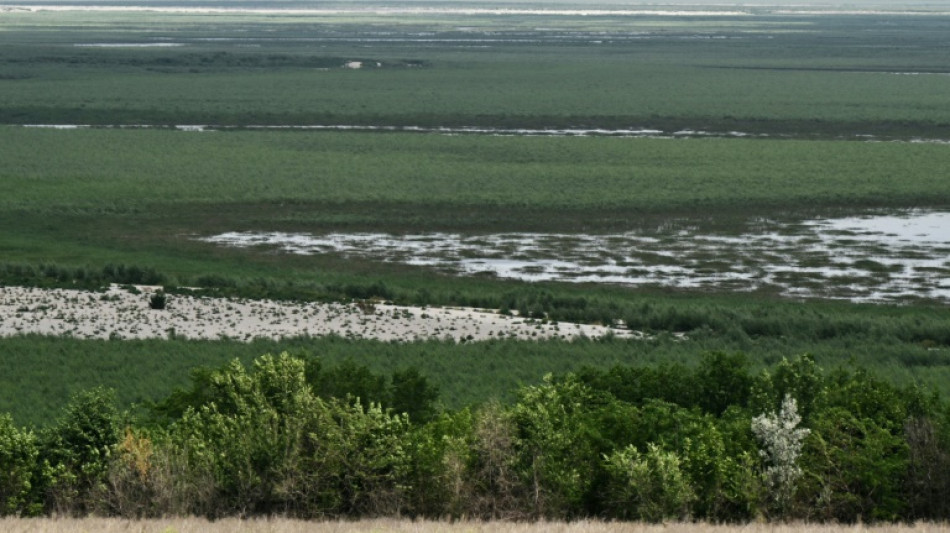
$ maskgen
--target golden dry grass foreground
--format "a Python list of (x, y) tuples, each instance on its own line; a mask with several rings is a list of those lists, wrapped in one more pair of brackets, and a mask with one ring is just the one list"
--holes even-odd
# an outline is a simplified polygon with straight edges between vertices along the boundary
[(652, 525), (637, 523), (602, 522), (596, 521), (520, 523), (502, 522), (444, 522), (396, 520), (331, 521), (325, 522), (278, 519), (225, 519), (212, 522), (196, 518), (183, 518), (148, 520), (131, 520), (107, 518), (62, 519), (58, 518), (26, 519), (6, 518), (0, 520), (0, 533), (117, 533), (121, 532), (150, 533), (379, 533), (387, 532), (402, 533), (632, 533), (899, 533), (950, 533), (950, 524), (944, 523), (891, 524), (879, 525), (828, 525), (797, 523), (783, 524), (716, 525), (675, 523)]

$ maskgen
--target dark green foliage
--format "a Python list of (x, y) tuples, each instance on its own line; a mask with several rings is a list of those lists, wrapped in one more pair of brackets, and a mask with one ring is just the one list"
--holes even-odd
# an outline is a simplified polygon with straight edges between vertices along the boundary
[[(759, 441), (751, 435), (756, 400), (737, 393), (730, 404), (719, 395), (710, 408), (683, 405), (638, 395), (632, 404), (609, 392), (610, 383), (588, 368), (583, 379), (571, 373), (520, 389), (513, 404), (489, 403), (414, 421), (354, 398), (320, 398), (308, 380), (314, 375), (314, 362), (285, 355), (257, 357), (250, 369), (236, 360), (214, 370), (195, 371), (191, 392), (178, 391), (157, 406), (165, 430), (129, 427), (120, 439), (119, 416), (107, 391), (94, 390), (75, 396), (56, 425), (35, 437), (0, 416), (0, 463), (5, 466), (0, 485), (6, 513), (103, 513), (137, 517), (189, 513), (213, 517), (284, 514), (297, 517), (353, 517), (404, 514), (417, 517), (476, 517), (485, 519), (576, 518), (595, 516), (609, 519), (743, 521), (775, 513)], [(793, 463), (803, 473), (786, 494), (782, 518), (845, 522), (938, 519), (946, 516), (950, 408), (943, 398), (912, 388), (898, 388), (845, 365), (826, 372), (805, 356), (784, 360), (755, 377), (742, 355), (711, 354), (692, 371), (664, 376), (672, 384), (679, 379), (701, 390), (716, 391), (724, 383), (745, 383), (760, 398), (807, 389), (792, 384), (814, 383), (804, 447)], [(411, 390), (431, 390), (416, 370), (397, 371), (394, 383), (412, 384)], [(341, 376), (373, 376), (351, 362), (341, 365)], [(765, 379), (789, 373), (800, 378)], [(616, 368), (600, 376), (619, 375)]]
[(391, 388), (388, 406), (396, 413), (406, 413), (413, 423), (422, 424), (428, 422), (437, 415), (437, 404), (439, 397), (439, 388), (431, 383), (416, 367), (410, 367), (393, 373), (391, 379)]
[(214, 371), (206, 367), (194, 367), (190, 373), (190, 387), (186, 389), (177, 387), (166, 397), (159, 402), (149, 403), (148, 407), (155, 420), (166, 423), (181, 418), (188, 409), (196, 409), (212, 400), (211, 380)]
[(155, 285), (163, 283), (166, 279), (163, 275), (148, 267), (142, 268), (134, 265), (128, 266), (121, 264), (117, 265), (107, 264), (103, 269), (102, 279), (108, 282), (121, 284), (146, 285)]
[(752, 381), (750, 374), (751, 366), (747, 356), (742, 353), (728, 354), (721, 352), (712, 352), (703, 355), (698, 367), (688, 367), (684, 365), (666, 365), (633, 367), (617, 366), (605, 372), (591, 368), (581, 369), (578, 373), (580, 379), (593, 388), (606, 391), (621, 400), (636, 405), (642, 405), (649, 400), (660, 400), (686, 407), (697, 407), (705, 412), (718, 416), (730, 407), (747, 407)]
[(36, 438), (33, 432), (25, 429), (17, 428), (8, 414), (0, 414), (0, 516), (21, 514), (27, 510), (28, 496), (34, 483), (35, 465), (38, 452)]
[(168, 297), (163, 291), (159, 291), (150, 296), (149, 301), (149, 305), (150, 309), (155, 310), (163, 310), (166, 308)]
[(950, 492), (950, 443), (947, 432), (949, 428), (945, 418), (942, 423), (936, 423), (928, 416), (911, 417), (905, 422), (904, 433), (908, 448), (909, 465), (907, 469), (903, 493), (908, 496), (905, 500), (906, 504), (906, 515), (911, 519), (920, 519), (926, 516), (938, 520), (944, 520), (950, 516), (950, 501), (946, 497)]
[(364, 404), (388, 402), (387, 379), (383, 376), (374, 374), (367, 366), (358, 364), (351, 360), (345, 360), (335, 367), (326, 369), (315, 369), (308, 368), (308, 380), (317, 395), (324, 398), (337, 398)]
[(751, 366), (748, 357), (744, 353), (729, 354), (717, 352), (704, 355), (696, 373), (696, 381), (698, 385), (699, 406), (703, 411), (719, 416), (727, 409), (731, 407), (743, 408), (747, 406), (752, 381), (750, 377)]
[(164, 283), (166, 277), (150, 268), (108, 264), (99, 271), (86, 267), (73, 267), (49, 263), (42, 263), (35, 265), (5, 263), (0, 266), (0, 282), (12, 285), (21, 285), (47, 287), (62, 287), (100, 289), (111, 283), (124, 285), (135, 284), (144, 284), (151, 285)]
[(374, 403), (399, 414), (405, 414), (414, 423), (425, 423), (437, 415), (437, 403), (439, 399), (439, 388), (433, 384), (415, 367), (411, 367), (394, 371), (388, 380), (385, 376), (373, 373), (367, 365), (360, 365), (348, 358), (334, 367), (324, 368), (318, 358), (308, 358), (306, 368), (306, 377), (315, 394), (326, 399), (335, 398), (365, 405)]
[[(813, 434), (808, 441), (803, 460), (806, 466), (805, 490), (811, 492), (803, 503), (814, 507), (802, 510), (809, 518), (849, 522), (860, 519), (871, 520), (897, 520), (903, 515), (906, 502), (901, 483), (908, 469), (907, 445), (900, 431), (889, 432), (872, 419), (860, 417), (840, 407), (835, 407), (817, 414), (812, 425)], [(826, 493), (827, 498), (819, 498)]]
[(86, 514), (97, 510), (99, 503), (98, 496), (107, 490), (107, 476), (116, 444), (120, 435), (120, 417), (115, 405), (115, 392), (101, 388), (82, 392), (73, 397), (56, 424), (43, 431), (39, 438), (39, 452), (33, 490), (35, 501), (41, 502), (46, 510), (60, 513)]
[(616, 366), (605, 372), (594, 368), (582, 368), (578, 374), (580, 379), (593, 388), (609, 392), (620, 400), (639, 406), (650, 400), (661, 400), (686, 406), (695, 405), (699, 399), (695, 382), (691, 378), (692, 370), (683, 364), (667, 364), (654, 366)]
[(785, 358), (771, 371), (764, 371), (753, 386), (753, 409), (759, 412), (777, 411), (785, 396), (789, 395), (796, 400), (802, 418), (807, 421), (819, 402), (823, 401), (822, 395), (828, 393), (827, 389), (823, 388), (822, 376), (813, 356), (808, 353), (790, 360)]
[[(306, 356), (301, 359), (304, 363), (304, 376), (311, 393), (325, 400), (336, 400), (364, 406), (376, 404), (397, 414), (405, 414), (415, 423), (425, 423), (438, 414), (439, 390), (416, 367), (393, 371), (391, 378), (374, 373), (368, 366), (359, 364), (348, 358), (333, 366), (325, 366), (319, 357)], [(177, 388), (160, 402), (150, 403), (147, 407), (149, 420), (160, 425), (166, 425), (181, 418), (188, 409), (198, 409), (203, 405), (216, 400), (213, 378), (233, 367), (232, 361), (216, 369), (198, 367), (191, 370), (189, 388)]]

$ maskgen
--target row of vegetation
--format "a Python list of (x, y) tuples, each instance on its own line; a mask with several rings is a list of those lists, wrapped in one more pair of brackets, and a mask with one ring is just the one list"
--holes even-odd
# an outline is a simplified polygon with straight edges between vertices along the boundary
[(598, 517), (607, 519), (745, 521), (757, 518), (849, 521), (948, 519), (950, 509), (950, 405), (936, 395), (917, 388), (898, 388), (855, 368), (821, 369), (810, 356), (794, 357), (756, 374), (744, 356), (718, 353), (705, 356), (697, 367), (619, 367), (546, 377), (541, 385), (520, 387), (514, 401), (438, 413), (433, 404), (437, 392), (418, 371), (405, 371), (386, 379), (357, 366), (326, 371), (317, 360), (280, 355), (259, 357), (250, 369), (236, 361), (214, 370), (195, 372), (191, 388), (179, 390), (139, 418), (118, 411), (110, 392), (98, 388), (75, 396), (52, 427), (38, 431), (16, 426), (8, 416), (0, 416), (0, 514), (103, 514), (133, 517), (178, 515), (225, 516), (359, 517), (386, 516), (550, 519)]

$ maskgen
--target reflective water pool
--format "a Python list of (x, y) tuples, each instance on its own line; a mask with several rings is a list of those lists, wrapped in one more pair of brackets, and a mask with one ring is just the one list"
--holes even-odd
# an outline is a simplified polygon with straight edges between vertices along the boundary
[(869, 302), (899, 301), (910, 298), (927, 298), (950, 301), (950, 212), (909, 211), (901, 213), (799, 221), (794, 223), (763, 220), (755, 224), (757, 231), (743, 234), (720, 234), (689, 227), (609, 234), (506, 233), (467, 235), (456, 233), (395, 234), (375, 233), (339, 233), (319, 234), (268, 232), (231, 232), (204, 238), (209, 242), (227, 246), (267, 246), (285, 253), (302, 254), (334, 253), (347, 256), (425, 266), (462, 275), (488, 275), (532, 281), (561, 281), (739, 291), (774, 289), (787, 296), (835, 298)]

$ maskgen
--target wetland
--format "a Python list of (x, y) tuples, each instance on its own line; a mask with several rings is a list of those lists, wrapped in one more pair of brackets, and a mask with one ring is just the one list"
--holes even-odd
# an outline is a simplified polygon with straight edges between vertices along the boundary
[(302, 255), (333, 253), (360, 260), (384, 261), (431, 267), (444, 272), (480, 276), (487, 275), (530, 281), (553, 281), (732, 291), (752, 291), (771, 288), (786, 296), (798, 298), (836, 298), (859, 302), (896, 302), (919, 298), (950, 302), (950, 212), (909, 211), (897, 214), (873, 214), (841, 218), (781, 222), (765, 219), (753, 221), (756, 231), (737, 235), (709, 233), (683, 220), (655, 230), (609, 234), (509, 233), (465, 235), (456, 233), (394, 234), (372, 233), (332, 233), (323, 235), (277, 232), (230, 232), (203, 238), (206, 242), (239, 247), (259, 246)]
[[(949, 13), (940, 5), (832, 6), (809, 0), (794, 6), (663, 5), (490, 2), (232, 2), (79, 2), (0, 7), (0, 443), (18, 443), (24, 453), (0, 455), (0, 514), (159, 516), (355, 518), (381, 516), (583, 519), (734, 522), (804, 520), (837, 522), (947, 520), (950, 458), (950, 285), (950, 200)], [(796, 490), (776, 491), (767, 457), (769, 420), (792, 419), (797, 404), (802, 469)], [(89, 420), (109, 426), (100, 432), (85, 432)]]

